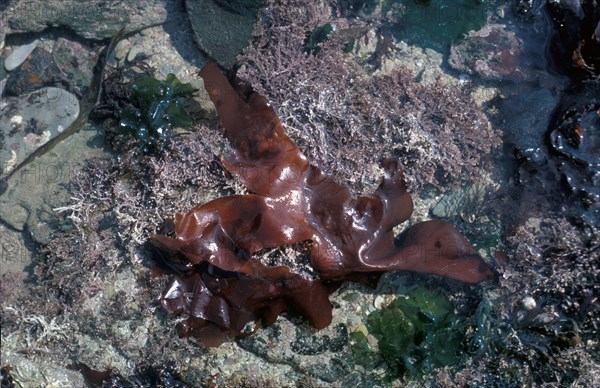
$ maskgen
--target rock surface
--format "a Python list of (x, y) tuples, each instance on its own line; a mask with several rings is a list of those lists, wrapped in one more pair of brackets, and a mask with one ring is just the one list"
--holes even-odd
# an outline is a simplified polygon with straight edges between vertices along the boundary
[(196, 42), (200, 48), (224, 67), (231, 67), (235, 62), (236, 56), (248, 43), (252, 36), (256, 15), (251, 12), (252, 8), (243, 8), (245, 12), (235, 8), (224, 7), (212, 0), (189, 0), (185, 2), (190, 21), (195, 34)]
[(20, 273), (24, 278), (28, 275), (24, 272), (27, 266), (31, 264), (32, 258), (36, 255), (34, 244), (30, 241), (24, 239), (21, 232), (16, 231), (0, 223), (0, 276), (8, 272), (15, 273)]
[(60, 76), (63, 81), (63, 84), (67, 84), (68, 90), (75, 93), (78, 97), (82, 97), (88, 85), (90, 85), (92, 80), (93, 72), (97, 59), (97, 53), (89, 48), (80, 43), (63, 38), (58, 38), (55, 43), (52, 50), (52, 56), (54, 61), (60, 72)]
[(136, 30), (165, 21), (168, 16), (165, 7), (166, 0), (144, 0), (140, 1), (128, 0), (116, 2), (107, 2), (103, 0), (95, 0), (83, 2), (71, 0), (65, 1), (52, 0), (43, 2), (24, 0), (13, 0), (3, 13), (2, 18), (10, 21), (6, 34), (40, 32), (49, 27), (66, 27), (83, 38), (97, 40), (111, 38), (118, 29), (124, 26), (130, 31)]

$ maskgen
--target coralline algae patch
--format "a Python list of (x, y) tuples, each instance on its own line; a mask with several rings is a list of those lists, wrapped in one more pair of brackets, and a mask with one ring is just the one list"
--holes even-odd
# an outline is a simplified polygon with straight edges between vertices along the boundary
[(77, 117), (79, 113), (79, 102), (76, 96), (62, 89), (52, 87), (48, 87), (21, 97), (9, 97), (5, 99), (7, 105), (0, 114), (0, 132), (3, 136), (3, 145), (0, 151), (0, 161), (3, 167), (3, 171), (24, 160), (28, 155), (69, 126)]
[(500, 80), (512, 80), (516, 81), (528, 79), (529, 75), (519, 68), (520, 57), (524, 50), (523, 43), (514, 32), (506, 29), (504, 25), (495, 24), (486, 26), (478, 31), (471, 31), (465, 40), (451, 47), (450, 56), (448, 60), (450, 66), (457, 70), (471, 74), (477, 75), (485, 79)]

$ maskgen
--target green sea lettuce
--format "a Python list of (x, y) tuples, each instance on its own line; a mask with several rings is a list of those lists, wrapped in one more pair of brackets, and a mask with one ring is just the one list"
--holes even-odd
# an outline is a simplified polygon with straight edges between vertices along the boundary
[(443, 294), (419, 286), (405, 292), (383, 309), (374, 311), (367, 317), (366, 326), (369, 334), (377, 339), (377, 348), (370, 346), (365, 333), (360, 331), (352, 333), (351, 337), (353, 354), (356, 362), (366, 367), (371, 368), (381, 361), (385, 362), (389, 369), (391, 378), (404, 374), (419, 375), (427, 373), (436, 368), (453, 364), (459, 361), (463, 351), (463, 344), (465, 321), (456, 315), (450, 302)]
[(133, 133), (140, 144), (140, 149), (144, 154), (157, 149), (163, 149), (165, 145), (170, 139), (175, 127), (185, 128), (191, 125), (193, 121), (184, 109), (181, 102), (181, 98), (190, 96), (195, 92), (190, 83), (181, 83), (174, 74), (170, 73), (165, 80), (158, 80), (152, 77), (143, 77), (138, 79), (130, 85), (134, 93), (134, 99), (133, 104), (123, 109), (120, 114), (120, 127)]

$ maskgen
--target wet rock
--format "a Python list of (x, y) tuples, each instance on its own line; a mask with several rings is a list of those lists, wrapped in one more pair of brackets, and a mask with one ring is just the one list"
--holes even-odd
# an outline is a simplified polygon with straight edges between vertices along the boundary
[[(597, 81), (586, 81), (572, 87), (558, 96), (557, 104), (550, 114), (544, 114), (548, 119), (540, 120), (547, 124), (546, 130), (538, 136), (524, 128), (521, 142), (515, 130), (510, 141), (516, 141), (515, 154), (518, 165), (518, 171), (515, 177), (523, 191), (518, 201), (519, 210), (512, 213), (521, 217), (533, 211), (560, 206), (564, 215), (574, 217), (590, 224), (597, 224), (600, 220), (600, 159), (597, 151), (600, 146), (600, 101), (598, 91), (600, 87)], [(541, 116), (535, 110), (528, 113), (532, 117)], [(512, 113), (507, 110), (505, 114), (510, 118)]]
[(528, 150), (534, 151), (543, 145), (543, 135), (549, 126), (552, 113), (560, 100), (560, 93), (546, 89), (540, 88), (534, 85), (525, 83), (520, 83), (504, 88), (501, 99), (498, 100), (498, 107), (503, 112), (504, 124), (506, 135), (505, 141), (513, 146), (520, 152), (530, 152)]
[(257, 13), (263, 1), (248, 1), (244, 4), (240, 2), (228, 2), (213, 0), (186, 0), (186, 7), (198, 46), (220, 64), (225, 67), (230, 67), (236, 62), (236, 56), (248, 43), (251, 38)]
[(143, 47), (140, 45), (135, 44), (131, 49), (130, 49), (127, 55), (127, 61), (131, 62), (135, 60), (135, 59), (138, 55), (139, 54), (143, 52)]
[(31, 54), (20, 67), (9, 74), (8, 80), (5, 89), (5, 93), (10, 96), (20, 96), (34, 91), (46, 86), (55, 85), (60, 78), (60, 72), (53, 60), (51, 53), (40, 47), (36, 47)]
[(296, 326), (291, 322), (280, 319), (272, 326), (260, 330), (251, 337), (240, 337), (235, 341), (240, 347), (268, 361), (292, 366), (320, 379), (327, 382), (341, 381), (352, 369), (354, 363), (348, 353), (344, 351), (348, 344), (348, 331), (345, 324), (341, 323), (327, 327), (317, 333), (305, 326)]
[(164, 22), (168, 18), (164, 0), (143, 0), (139, 1), (129, 0), (108, 3), (104, 0), (78, 1), (65, 1), (51, 0), (47, 1), (35, 0), (14, 0), (11, 5), (3, 12), (2, 19), (10, 21), (7, 33), (18, 33), (39, 32), (51, 26), (65, 27), (84, 38), (97, 40), (111, 38), (117, 30), (124, 26), (130, 31), (141, 29), (148, 26)]
[[(48, 87), (31, 93), (22, 97), (6, 99), (6, 106), (0, 114), (0, 134), (2, 138), (0, 154), (0, 161), (3, 168), (3, 175), (12, 169), (38, 148), (67, 128), (75, 119), (79, 112), (79, 102), (75, 96), (62, 89)], [(62, 174), (63, 167), (53, 164), (27, 166), (15, 179), (18, 187), (23, 183), (24, 190), (16, 189), (2, 196), (1, 203), (0, 218), (16, 230), (23, 230), (27, 226), (32, 231), (39, 231), (36, 241), (48, 241), (50, 232), (44, 226), (46, 221), (52, 217), (52, 211), (48, 208), (41, 212), (35, 203), (49, 193), (49, 183), (57, 180)], [(43, 191), (44, 195), (40, 195), (38, 191)]]
[(556, 32), (551, 43), (551, 52), (555, 60), (555, 65), (567, 73), (577, 78), (587, 78), (600, 75), (600, 38), (598, 34), (600, 30), (600, 3), (592, 1), (586, 2), (584, 7), (580, 1), (546, 1), (546, 9), (553, 23)]
[(14, 49), (10, 55), (5, 59), (4, 66), (7, 71), (12, 71), (24, 62), (27, 58), (34, 50), (37, 46), (38, 42), (39, 41), (35, 40), (33, 42), (18, 47)]
[(598, 153), (600, 146), (600, 87), (599, 81), (587, 81), (565, 93), (555, 114), (555, 118), (550, 127), (549, 136), (552, 151), (559, 157), (559, 168), (571, 190), (582, 197), (583, 203), (592, 209), (593, 216), (598, 218), (600, 214), (600, 157)]
[(451, 67), (459, 71), (477, 75), (485, 79), (500, 80), (512, 80), (517, 81), (527, 79), (528, 75), (519, 66), (521, 56), (523, 52), (523, 42), (516, 36), (515, 32), (506, 29), (504, 25), (494, 24), (484, 26), (481, 30), (475, 32), (471, 31), (466, 38), (459, 43), (451, 46), (450, 55), (448, 61)]
[(64, 83), (68, 84), (68, 90), (74, 93), (79, 97), (82, 97), (87, 87), (92, 81), (94, 67), (98, 57), (94, 51), (79, 43), (62, 38), (58, 38), (53, 46), (52, 55), (54, 62), (60, 71), (60, 76)]

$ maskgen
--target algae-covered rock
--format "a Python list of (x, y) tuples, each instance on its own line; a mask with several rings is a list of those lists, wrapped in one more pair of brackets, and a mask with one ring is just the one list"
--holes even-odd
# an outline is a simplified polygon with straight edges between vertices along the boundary
[(491, 24), (475, 32), (471, 31), (465, 39), (451, 47), (450, 56), (448, 60), (450, 66), (459, 71), (477, 75), (485, 79), (522, 81), (530, 78), (530, 74), (524, 71), (519, 65), (524, 54), (524, 46), (522, 41), (514, 32), (499, 24)]
[(60, 78), (60, 71), (54, 62), (51, 53), (41, 47), (37, 47), (31, 53), (25, 61), (17, 68), (9, 73), (5, 89), (6, 95), (21, 96), (47, 86), (56, 86), (57, 82)]
[(55, 65), (60, 69), (61, 77), (64, 83), (68, 82), (69, 90), (74, 92), (81, 98), (92, 81), (93, 72), (97, 59), (96, 53), (80, 43), (62, 38), (58, 38), (53, 46), (52, 55)]

